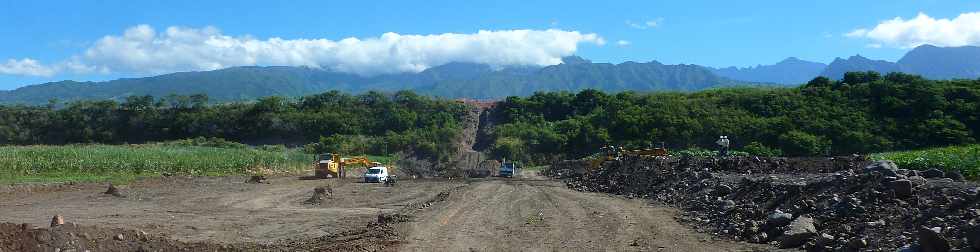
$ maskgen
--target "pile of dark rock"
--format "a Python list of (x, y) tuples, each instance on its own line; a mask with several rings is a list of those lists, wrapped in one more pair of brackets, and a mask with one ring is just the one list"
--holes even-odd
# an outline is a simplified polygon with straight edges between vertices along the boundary
[(901, 169), (889, 161), (872, 162), (860, 157), (814, 158), (799, 159), (742, 157), (730, 158), (627, 157), (594, 169), (583, 168), (587, 163), (575, 161), (557, 165), (544, 173), (565, 179), (568, 186), (577, 190), (609, 193), (651, 199), (677, 206), (685, 210), (681, 219), (704, 231), (742, 241), (771, 244), (783, 248), (801, 248), (810, 251), (851, 251), (868, 250), (948, 251), (955, 248), (964, 251), (980, 251), (980, 199), (976, 182), (964, 182), (961, 175), (938, 170), (914, 171)]

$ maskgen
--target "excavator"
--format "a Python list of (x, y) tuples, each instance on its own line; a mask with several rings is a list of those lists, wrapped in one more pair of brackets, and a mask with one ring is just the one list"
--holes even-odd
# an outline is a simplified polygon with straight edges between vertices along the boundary
[(605, 162), (607, 161), (618, 160), (622, 157), (628, 156), (651, 157), (665, 157), (670, 155), (664, 143), (660, 143), (661, 147), (632, 150), (626, 150), (622, 147), (606, 146), (602, 147), (599, 153), (593, 155), (590, 159), (589, 168), (595, 170)]
[(319, 155), (318, 156), (317, 160), (314, 164), (314, 173), (317, 178), (327, 178), (331, 177), (336, 178), (342, 178), (346, 177), (346, 170), (345, 168), (351, 165), (362, 165), (368, 167), (380, 166), (381, 162), (374, 162), (363, 156), (350, 157), (344, 158), (339, 154), (328, 153)]

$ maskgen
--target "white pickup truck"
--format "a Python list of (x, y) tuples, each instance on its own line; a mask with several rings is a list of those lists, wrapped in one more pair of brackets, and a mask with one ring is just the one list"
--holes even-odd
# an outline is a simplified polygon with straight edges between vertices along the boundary
[(376, 166), (368, 169), (365, 173), (363, 177), (365, 183), (381, 183), (385, 182), (390, 178), (390, 174), (388, 168), (383, 166)]

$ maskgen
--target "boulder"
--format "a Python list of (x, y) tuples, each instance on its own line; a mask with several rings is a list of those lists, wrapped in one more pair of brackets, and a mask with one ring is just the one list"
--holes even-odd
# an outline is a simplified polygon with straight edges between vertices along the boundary
[(808, 249), (808, 251), (824, 251), (828, 250), (828, 247), (832, 246), (835, 239), (835, 237), (831, 235), (826, 233), (823, 233), (818, 236), (815, 239), (813, 243), (813, 249)]
[(736, 202), (735, 202), (732, 200), (723, 200), (718, 203), (723, 210), (728, 211), (734, 209), (736, 206)]
[(957, 182), (961, 182), (965, 181), (965, 177), (960, 173), (956, 171), (952, 171), (947, 173), (946, 174), (946, 178), (948, 178), (952, 180)]
[(730, 194), (733, 190), (730, 186), (726, 185), (717, 185), (719, 186), (715, 187), (714, 191), (718, 196), (722, 196)]
[(971, 225), (966, 231), (965, 235), (967, 239), (969, 246), (973, 248), (976, 251), (980, 251), (980, 226), (976, 225)]
[(941, 178), (945, 177), (945, 173), (941, 170), (934, 168), (921, 172), (921, 176), (928, 179), (931, 178)]
[(917, 233), (919, 241), (920, 248), (922, 252), (947, 252), (951, 250), (951, 247), (948, 239), (943, 236), (938, 230), (931, 229), (924, 227), (920, 227)]
[(909, 177), (917, 176), (921, 176), (921, 172), (916, 170), (912, 170), (907, 173), (909, 174), (905, 174)]
[(910, 181), (916, 186), (919, 186), (924, 185), (929, 182), (928, 181), (928, 180), (923, 177), (919, 176), (911, 176), (907, 179)]
[(772, 227), (780, 227), (784, 226), (788, 224), (792, 221), (792, 214), (783, 212), (777, 209), (767, 217), (766, 225)]
[(811, 238), (817, 234), (813, 219), (808, 216), (800, 216), (791, 222), (784, 233), (780, 238), (779, 247), (782, 248), (793, 248), (801, 246)]
[(898, 169), (897, 165), (893, 162), (889, 160), (881, 160), (873, 163), (869, 165), (864, 168), (864, 172), (868, 173), (873, 172), (877, 172), (881, 173), (884, 177), (898, 177)]
[(906, 179), (902, 179), (889, 182), (889, 186), (894, 192), (896, 197), (901, 198), (906, 198), (912, 196), (913, 192), (913, 185), (911, 181)]
[(859, 251), (867, 247), (869, 245), (868, 244), (867, 240), (861, 237), (855, 237), (848, 240), (848, 241), (846, 245), (849, 252), (850, 251)]

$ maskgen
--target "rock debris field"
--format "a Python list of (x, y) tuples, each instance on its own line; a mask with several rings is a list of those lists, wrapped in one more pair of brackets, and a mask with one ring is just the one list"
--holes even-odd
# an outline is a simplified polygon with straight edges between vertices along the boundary
[(682, 209), (679, 220), (704, 232), (738, 241), (771, 245), (773, 249), (797, 249), (809, 251), (980, 251), (980, 218), (978, 186), (975, 182), (965, 182), (960, 174), (943, 172), (939, 170), (915, 171), (902, 169), (889, 161), (869, 161), (857, 156), (829, 158), (771, 158), (749, 157), (714, 158), (644, 157), (624, 157), (619, 160), (607, 161), (597, 168), (591, 170), (587, 161), (567, 161), (557, 163), (545, 172), (549, 176), (564, 180), (567, 186), (578, 191), (600, 192), (648, 199)]

